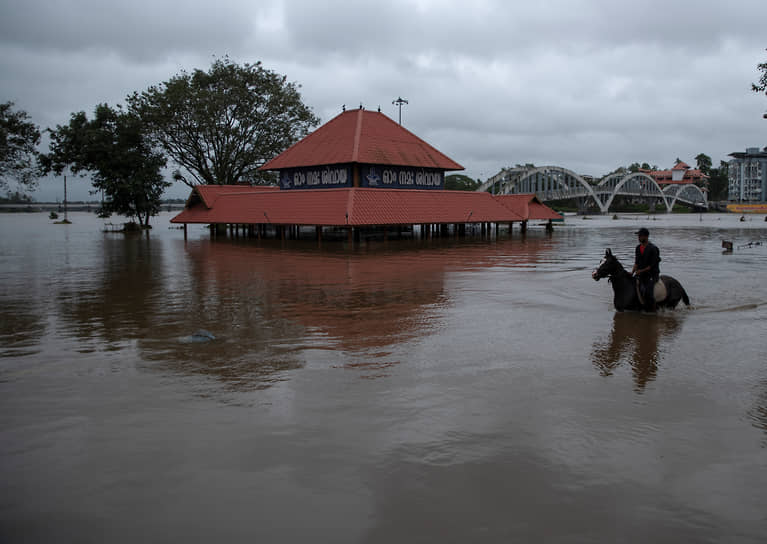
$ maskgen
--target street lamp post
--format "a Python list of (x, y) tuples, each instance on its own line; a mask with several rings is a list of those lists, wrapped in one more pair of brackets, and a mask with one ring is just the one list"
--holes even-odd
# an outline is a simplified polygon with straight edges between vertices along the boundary
[(397, 105), (399, 109), (399, 123), (401, 126), (401, 109), (403, 104), (408, 104), (407, 100), (400, 97), (392, 102), (393, 105)]
[(64, 216), (65, 214), (64, 222), (68, 224), (67, 203), (67, 184), (66, 175), (64, 175)]

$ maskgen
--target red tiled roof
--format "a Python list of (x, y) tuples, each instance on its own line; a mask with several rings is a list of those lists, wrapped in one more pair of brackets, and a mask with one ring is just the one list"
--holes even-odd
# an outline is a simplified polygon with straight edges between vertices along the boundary
[(563, 217), (544, 204), (533, 194), (514, 194), (512, 195), (497, 195), (493, 197), (504, 206), (519, 215), (530, 220), (546, 220), (550, 219), (555, 220)]
[(684, 161), (679, 161), (672, 169), (673, 170), (685, 170), (690, 169), (690, 166), (683, 162)]
[(429, 190), (399, 190), (357, 189), (354, 192), (352, 215), (356, 224), (396, 224), (497, 222), (521, 221), (523, 217), (497, 204), (490, 194), (459, 191)]
[(529, 213), (528, 218), (531, 220), (558, 220), (564, 218), (558, 213), (536, 199), (528, 204)]
[(268, 170), (277, 170), (289, 168), (351, 163), (405, 166), (446, 170), (463, 170), (463, 167), (380, 112), (376, 112), (360, 109), (343, 112), (265, 164), (259, 169)]
[(682, 180), (676, 181), (673, 180), (673, 169), (669, 170), (651, 171), (642, 171), (655, 179), (658, 184), (690, 184), (697, 180), (704, 180), (710, 178), (708, 176), (698, 169), (686, 169)]
[(435, 190), (411, 190), (359, 188), (279, 191), (221, 193), (210, 208), (199, 202), (190, 204), (170, 222), (179, 223), (271, 224), (345, 226), (417, 224), (422, 223), (464, 223), (521, 221), (526, 218), (496, 201), (490, 193)]
[(279, 186), (260, 186), (238, 185), (197, 185), (190, 195), (188, 203), (193, 203), (192, 199), (197, 195), (202, 201), (206, 207), (211, 208), (218, 197), (222, 194), (230, 194), (234, 193), (245, 194), (260, 193), (266, 191), (272, 191), (279, 190)]

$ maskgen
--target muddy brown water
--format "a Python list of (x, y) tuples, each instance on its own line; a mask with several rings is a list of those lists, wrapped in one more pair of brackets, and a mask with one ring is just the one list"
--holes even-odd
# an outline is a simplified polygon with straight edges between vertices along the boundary
[[(188, 242), (161, 214), (149, 236), (103, 233), (94, 214), (73, 213), (71, 226), (53, 225), (44, 214), (0, 214), (0, 542), (184, 542), (763, 542), (767, 527), (767, 224), (762, 216), (696, 215), (569, 218), (550, 237), (541, 228), (492, 239), (369, 242), (352, 249), (345, 243), (210, 240), (202, 227), (190, 227)], [(589, 277), (608, 246), (629, 267), (638, 226), (647, 226), (662, 255), (661, 272), (675, 276), (687, 289), (694, 306), (655, 316), (613, 311), (609, 284)], [(203, 328), (216, 338), (202, 343), (192, 335)], [(734, 253), (722, 254), (721, 240), (734, 241)]]

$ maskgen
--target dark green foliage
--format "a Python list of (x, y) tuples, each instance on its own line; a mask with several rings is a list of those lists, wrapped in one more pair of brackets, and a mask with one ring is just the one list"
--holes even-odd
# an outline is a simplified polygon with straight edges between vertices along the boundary
[(706, 175), (710, 175), (711, 168), (712, 164), (712, 159), (707, 155), (703, 153), (699, 153), (695, 158), (697, 167), (702, 173)]
[(711, 169), (709, 173), (709, 200), (712, 201), (726, 200), (728, 196), (728, 162), (724, 161), (720, 161), (720, 167)]
[(287, 82), (285, 77), (263, 68), (261, 63), (239, 65), (225, 58), (214, 61), (208, 71), (195, 70), (191, 73), (183, 72), (160, 84), (128, 98), (130, 111), (142, 119), (155, 140), (181, 169), (174, 172), (174, 178), (191, 186), (201, 184), (270, 183), (274, 181), (274, 174), (257, 171), (258, 167), (277, 155), (306, 135), (320, 121), (302, 101), (296, 84)]
[(755, 92), (760, 93), (764, 92), (767, 96), (767, 62), (756, 65), (758, 69), (761, 73), (761, 76), (758, 83), (752, 83), (752, 90)]
[(475, 191), (480, 186), (480, 182), (474, 180), (466, 175), (456, 174), (452, 174), (445, 177), (445, 189), (448, 190)]
[[(764, 93), (767, 97), (767, 62), (757, 64), (757, 69), (761, 72), (761, 76), (758, 83), (752, 83), (752, 91), (759, 93)], [(765, 113), (763, 117), (767, 118), (767, 113)]]
[(8, 190), (10, 180), (15, 180), (22, 189), (31, 190), (35, 188), (39, 173), (36, 162), (38, 154), (36, 147), (40, 140), (40, 130), (34, 123), (30, 122), (28, 114), (24, 110), (13, 111), (13, 102), (0, 103), (0, 189)]
[(106, 198), (101, 212), (116, 213), (132, 218), (136, 218), (141, 225), (148, 226), (150, 217), (156, 215), (160, 208), (162, 192), (172, 184), (164, 180), (160, 170), (166, 165), (165, 157), (153, 150), (140, 119), (120, 108), (114, 109), (102, 103), (95, 108), (93, 119), (89, 120), (84, 112), (72, 114), (69, 124), (50, 131), (51, 138), (49, 154), (41, 156), (41, 163), (45, 171), (60, 174), (68, 167), (73, 174), (91, 174), (95, 191), (103, 191)]
[(639, 172), (641, 170), (648, 170), (657, 171), (658, 167), (654, 165), (651, 166), (649, 163), (645, 162), (641, 164), (637, 162), (628, 165), (627, 170), (633, 173)]

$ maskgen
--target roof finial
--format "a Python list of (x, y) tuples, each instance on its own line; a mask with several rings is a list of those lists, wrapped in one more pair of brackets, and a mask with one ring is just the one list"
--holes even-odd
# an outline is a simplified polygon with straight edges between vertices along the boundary
[(359, 109), (362, 110), (363, 108), (363, 106), (361, 102), (360, 103)]
[(379, 104), (377, 111), (380, 113), (381, 111), (381, 107)]
[(346, 111), (346, 107), (344, 103), (342, 106), (342, 111), (344, 112)]

